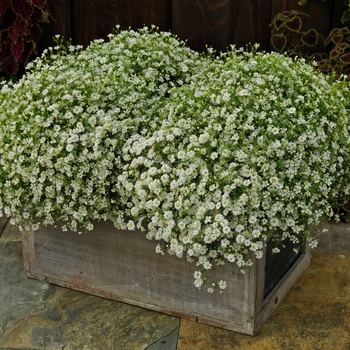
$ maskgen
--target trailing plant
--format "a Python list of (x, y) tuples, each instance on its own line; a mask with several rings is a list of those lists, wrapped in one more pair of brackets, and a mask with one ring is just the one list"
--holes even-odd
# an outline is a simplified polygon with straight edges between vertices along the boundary
[[(211, 54), (199, 55), (171, 34), (145, 28), (137, 32), (123, 31), (109, 36), (109, 43), (98, 39), (86, 49), (71, 46), (51, 48), (29, 65), (27, 74), (17, 83), (3, 83), (0, 94), (0, 209), (21, 229), (34, 230), (43, 225), (57, 224), (64, 230), (88, 231), (92, 229), (94, 220), (112, 220), (117, 229), (142, 229), (149, 238), (158, 242), (156, 251), (186, 258), (199, 267), (194, 276), (195, 287), (201, 287), (216, 264), (233, 263), (244, 269), (252, 265), (255, 258), (261, 258), (265, 243), (269, 240), (282, 243), (286, 240), (301, 244), (305, 239), (312, 247), (317, 244), (308, 229), (322, 218), (332, 215), (332, 204), (340, 190), (350, 193), (349, 114), (350, 93), (346, 81), (335, 80), (316, 71), (303, 60), (290, 58), (285, 55), (232, 49), (216, 58)], [(226, 289), (226, 282), (213, 280), (207, 291)]]
[[(310, 15), (294, 10), (278, 13), (271, 23), (271, 43), (274, 50), (281, 53), (287, 53), (293, 57), (299, 56), (304, 58), (309, 62), (316, 61), (318, 69), (325, 74), (331, 75), (335, 72), (335, 78), (346, 76), (349, 80), (350, 68), (350, 32), (348, 27), (340, 28), (334, 28), (325, 39), (314, 29), (304, 28), (303, 19)], [(337, 215), (341, 214), (344, 220), (349, 220), (350, 204), (350, 200), (349, 196), (339, 192), (339, 198), (334, 204), (334, 213)], [(319, 53), (316, 48), (319, 41), (324, 46), (330, 47), (329, 53)]]
[(22, 70), (24, 66), (28, 61), (32, 53), (36, 51), (37, 42), (42, 32), (40, 25), (41, 22), (48, 22), (50, 17), (52, 17), (50, 9), (47, 0), (1, 0), (0, 5), (0, 68), (1, 76), (7, 78), (14, 78), (17, 73)]

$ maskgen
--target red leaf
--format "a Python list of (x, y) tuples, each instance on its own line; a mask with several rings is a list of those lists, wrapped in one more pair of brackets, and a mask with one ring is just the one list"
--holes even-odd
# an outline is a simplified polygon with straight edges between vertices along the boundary
[(9, 37), (12, 42), (17, 42), (17, 34), (14, 32), (13, 27), (11, 28), (9, 28), (7, 32)]
[(296, 16), (291, 20), (287, 22), (286, 23), (286, 27), (291, 30), (294, 31), (300, 31), (300, 30), (302, 26), (302, 22), (301, 18)]
[(8, 9), (10, 5), (10, 1), (8, 0), (1, 0), (0, 3), (0, 16)]
[(7, 61), (3, 63), (3, 71), (13, 73), (11, 74), (16, 74), (19, 68), (18, 62), (11, 56)]
[(327, 60), (323, 60), (323, 61), (318, 62), (318, 67), (321, 71), (325, 73), (329, 72), (330, 68), (329, 64), (328, 64)]
[(335, 68), (337, 65), (337, 60), (335, 59), (331, 59), (330, 62), (332, 68)]
[(11, 43), (9, 42), (2, 46), (0, 53), (0, 63), (2, 63), (6, 61), (12, 54), (11, 53)]
[(344, 50), (350, 47), (350, 45), (347, 43), (340, 43), (342, 44), (338, 45), (338, 47)]
[(340, 60), (344, 63), (349, 64), (350, 62), (350, 53), (347, 53), (345, 54), (340, 57)]
[(20, 58), (23, 53), (24, 49), (24, 42), (22, 38), (20, 36), (17, 41), (18, 42), (13, 42), (11, 45), (11, 50), (13, 55), (16, 59), (17, 61)]
[(29, 0), (29, 3), (38, 8), (43, 9), (44, 9), (44, 8), (46, 4), (46, 0)]
[(33, 11), (33, 9), (31, 5), (25, 0), (14, 0), (16, 1), (12, 1), (12, 5), (11, 6), (13, 10), (16, 14), (20, 16), (26, 21), (28, 21), (32, 15)]
[(26, 37), (26, 41), (28, 42), (30, 41), (37, 42), (42, 32), (41, 28), (35, 23), (33, 23), (33, 24), (29, 29), (28, 33)]
[(17, 21), (13, 27), (13, 31), (19, 36), (22, 36), (26, 34), (27, 32), (27, 30), (26, 23), (22, 21)]
[(279, 18), (275, 20), (274, 25), (276, 30), (280, 30), (284, 23), (284, 20), (283, 20)]
[(324, 46), (327, 46), (330, 42), (331, 44), (332, 38), (330, 35), (325, 39)]
[(280, 52), (284, 50), (286, 46), (287, 42), (287, 38), (282, 34), (274, 34), (271, 38), (271, 43), (274, 49)]
[(343, 38), (343, 35), (335, 35), (333, 36), (332, 36), (331, 40), (332, 38), (332, 40), (335, 44), (339, 44)]
[(34, 50), (34, 46), (35, 47), (33, 42), (25, 42), (25, 47), (23, 52), (20, 58), (19, 59), (22, 63), (26, 64), (28, 60), (30, 55), (31, 55)]
[(333, 58), (331, 59), (338, 57), (339, 56), (339, 52), (336, 50), (332, 50), (330, 53), (330, 58)]
[(341, 28), (341, 33), (344, 35), (350, 34), (350, 32), (348, 28), (349, 27), (345, 27)]
[(8, 8), (5, 13), (0, 16), (0, 32), (8, 30), (13, 24), (16, 20), (16, 15), (12, 10), (11, 8)]
[(305, 45), (310, 46), (314, 46), (317, 44), (318, 40), (318, 32), (314, 29), (310, 29), (310, 30), (303, 34), (302, 39)]

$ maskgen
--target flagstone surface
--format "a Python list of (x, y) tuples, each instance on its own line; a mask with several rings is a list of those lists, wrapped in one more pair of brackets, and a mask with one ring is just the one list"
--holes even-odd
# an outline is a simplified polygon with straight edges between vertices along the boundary
[(0, 217), (0, 350), (177, 350), (272, 350), (350, 350), (350, 272), (349, 225), (339, 225), (335, 233), (330, 232), (322, 236), (319, 249), (314, 252), (309, 267), (255, 337), (247, 336), (151, 311), (122, 303), (101, 298), (27, 278), (23, 269), (21, 236), (19, 231)]

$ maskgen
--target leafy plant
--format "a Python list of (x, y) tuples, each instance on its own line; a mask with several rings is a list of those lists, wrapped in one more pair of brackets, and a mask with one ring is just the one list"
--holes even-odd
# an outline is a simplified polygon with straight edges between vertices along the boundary
[[(350, 32), (348, 27), (340, 28), (334, 28), (325, 39), (314, 29), (304, 28), (302, 19), (310, 15), (296, 10), (292, 10), (277, 14), (271, 23), (271, 43), (274, 50), (281, 53), (287, 53), (292, 56), (298, 56), (304, 58), (309, 62), (316, 61), (318, 69), (325, 74), (332, 75), (336, 78), (344, 76), (349, 80), (350, 68)], [(334, 204), (333, 208), (335, 215), (341, 214), (342, 218), (349, 221), (350, 197), (340, 192), (338, 199)], [(317, 52), (316, 46), (320, 41), (324, 47), (330, 47), (329, 52)]]
[(1, 0), (0, 5), (0, 70), (5, 78), (14, 77), (27, 62), (32, 53), (35, 52), (37, 43), (42, 31), (39, 25), (40, 22), (48, 22), (50, 17), (52, 17), (47, 0)]
[(350, 33), (349, 28), (346, 27), (342, 28), (336, 28), (331, 31), (329, 35), (325, 40), (324, 45), (332, 44), (333, 47), (328, 55), (316, 54), (315, 58), (318, 63), (318, 66), (321, 71), (328, 74), (332, 72), (336, 72), (337, 76), (342, 75), (340, 74), (347, 75), (350, 73)]
[[(293, 59), (281, 54), (232, 49), (216, 58), (211, 54), (202, 56), (191, 50), (171, 34), (145, 28), (137, 32), (125, 31), (109, 36), (109, 43), (98, 39), (85, 50), (80, 47), (51, 48), (40, 58), (29, 64), (28, 73), (17, 83), (2, 83), (0, 95), (0, 208), (20, 229), (33, 230), (42, 225), (56, 224), (65, 229), (86, 231), (93, 229), (93, 221), (110, 219), (118, 229), (142, 229), (148, 238), (159, 242), (155, 251), (186, 258), (199, 268), (194, 275), (194, 285), (200, 288), (215, 265), (233, 263), (244, 269), (252, 265), (251, 254), (261, 259), (266, 241), (282, 242), (288, 240), (298, 244), (306, 240), (313, 248), (317, 243), (308, 228), (332, 213), (332, 203), (340, 190), (350, 193), (349, 114), (350, 93), (346, 82), (329, 78), (301, 60)], [(226, 288), (226, 281), (214, 281), (207, 291)]]
[(303, 23), (303, 18), (310, 16), (308, 14), (295, 10), (285, 11), (276, 15), (270, 25), (271, 27), (271, 42), (273, 49), (280, 53), (287, 52), (292, 55), (303, 57), (310, 60), (312, 57), (312, 53), (310, 53), (310, 49), (316, 46), (320, 39), (322, 40), (322, 36), (314, 29), (305, 29)]

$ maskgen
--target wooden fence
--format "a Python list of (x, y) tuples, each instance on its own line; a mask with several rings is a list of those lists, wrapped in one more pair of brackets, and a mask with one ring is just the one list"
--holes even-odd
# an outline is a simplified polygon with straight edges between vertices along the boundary
[(44, 25), (44, 31), (39, 43), (39, 50), (53, 44), (51, 39), (53, 35), (60, 34), (73, 39), (73, 44), (88, 45), (91, 40), (106, 37), (118, 23), (124, 29), (129, 27), (136, 29), (144, 25), (156, 25), (162, 30), (171, 31), (176, 34), (182, 39), (187, 40), (190, 47), (198, 51), (204, 51), (206, 44), (220, 51), (225, 51), (230, 44), (234, 44), (239, 47), (244, 46), (249, 43), (259, 43), (262, 49), (270, 50), (270, 32), (269, 25), (276, 14), (283, 11), (294, 9), (310, 14), (309, 24), (326, 36), (332, 28), (342, 26), (340, 19), (342, 14), (345, 9), (342, 0), (308, 0), (304, 6), (297, 4), (306, 1), (294, 0), (50, 0), (54, 2), (56, 22)]

